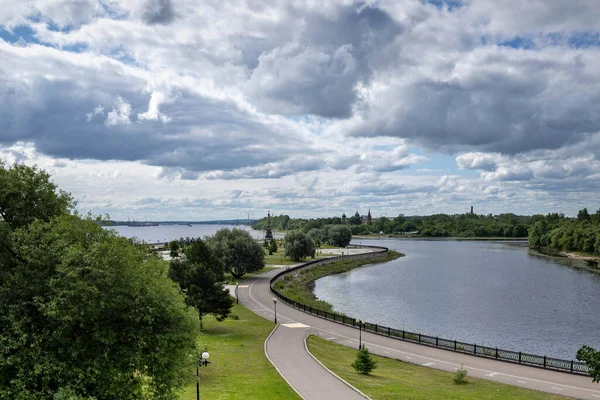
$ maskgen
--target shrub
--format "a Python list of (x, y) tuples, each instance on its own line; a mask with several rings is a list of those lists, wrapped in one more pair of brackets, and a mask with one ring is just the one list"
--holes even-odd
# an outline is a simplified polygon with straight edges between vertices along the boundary
[(371, 372), (377, 367), (376, 362), (372, 357), (367, 348), (363, 345), (359, 351), (357, 355), (356, 359), (351, 366), (359, 373), (367, 375)]
[(469, 382), (466, 379), (468, 372), (466, 369), (465, 370), (462, 364), (461, 367), (457, 369), (454, 376), (454, 380), (455, 384), (465, 384)]

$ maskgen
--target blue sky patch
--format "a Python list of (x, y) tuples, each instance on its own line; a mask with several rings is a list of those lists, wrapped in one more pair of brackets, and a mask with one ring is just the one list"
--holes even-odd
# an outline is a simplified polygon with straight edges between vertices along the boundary
[(462, 1), (458, 0), (422, 0), (422, 3), (428, 3), (433, 5), (440, 9), (445, 8), (447, 7), (449, 11), (454, 11), (454, 10), (462, 7), (463, 5)]
[(509, 47), (517, 49), (533, 50), (537, 48), (536, 47), (532, 40), (529, 38), (519, 36), (515, 36), (514, 38), (497, 43), (498, 46), (505, 47)]
[(16, 26), (12, 31), (12, 32), (0, 27), (0, 38), (11, 44), (17, 43), (21, 37), (25, 42), (30, 43), (34, 43), (39, 44), (38, 40), (35, 36), (35, 32), (31, 28), (27, 26)]

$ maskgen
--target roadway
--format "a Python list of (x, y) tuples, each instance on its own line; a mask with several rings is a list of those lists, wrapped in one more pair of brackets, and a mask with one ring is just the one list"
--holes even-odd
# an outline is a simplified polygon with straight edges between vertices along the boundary
[[(560, 395), (584, 399), (600, 400), (600, 385), (593, 383), (590, 377), (575, 375), (462, 354), (394, 339), (362, 331), (362, 341), (372, 353), (419, 365), (453, 372), (462, 365), (468, 372), (469, 376), (486, 379)], [(278, 301), (277, 306), (277, 318), (280, 325), (266, 343), (265, 349), (268, 356), (280, 373), (305, 400), (328, 398), (352, 398), (357, 394), (352, 390), (344, 392), (348, 397), (330, 395), (324, 396), (323, 388), (333, 384), (330, 376), (318, 363), (309, 361), (304, 346), (304, 338), (310, 334), (353, 348), (358, 349), (358, 329), (339, 324), (305, 313)], [(270, 291), (269, 280), (280, 271), (274, 270), (246, 280), (239, 288), (239, 299), (242, 304), (255, 313), (271, 320), (274, 318), (273, 296)], [(359, 316), (367, 320), (369, 316)]]

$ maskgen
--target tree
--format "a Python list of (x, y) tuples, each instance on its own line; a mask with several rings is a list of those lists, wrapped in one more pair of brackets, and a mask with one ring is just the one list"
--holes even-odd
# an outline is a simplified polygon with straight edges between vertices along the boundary
[(215, 235), (207, 239), (207, 243), (211, 248), (214, 254), (223, 264), (226, 270), (230, 271), (234, 277), (239, 278), (246, 273), (257, 271), (264, 268), (264, 252), (261, 246), (247, 231), (234, 228), (231, 230), (224, 228), (216, 232)]
[(360, 215), (357, 210), (355, 214), (355, 215), (349, 218), (349, 224), (354, 225), (360, 225), (361, 223), (361, 219)]
[(309, 235), (315, 244), (319, 246), (327, 241), (327, 232), (322, 229), (314, 228), (309, 230), (307, 234)]
[(350, 242), (352, 238), (352, 232), (351, 228), (345, 225), (334, 225), (329, 228), (328, 235), (329, 243), (334, 246), (342, 247), (346, 247)]
[(356, 359), (351, 365), (358, 373), (367, 375), (371, 373), (373, 370), (377, 368), (377, 364), (366, 347), (363, 344), (357, 355)]
[(578, 211), (577, 220), (579, 222), (588, 221), (591, 219), (589, 214), (587, 208), (583, 208), (583, 209)]
[(199, 315), (201, 330), (203, 316), (207, 314), (213, 314), (219, 322), (224, 320), (229, 314), (233, 305), (233, 300), (228, 291), (223, 287), (224, 275), (223, 265), (219, 259), (215, 257), (210, 247), (205, 244), (201, 239), (194, 239), (184, 251), (186, 256), (184, 260), (171, 260), (168, 276), (174, 280), (186, 294), (186, 303), (195, 308)]
[(174, 240), (170, 242), (169, 241), (170, 257), (174, 258), (179, 256), (179, 249), (180, 248), (179, 241), (175, 240)]
[(4, 222), (8, 224), (12, 230), (26, 226), (35, 220), (48, 221), (55, 216), (68, 214), (76, 204), (69, 194), (61, 190), (57, 190), (57, 186), (50, 181), (50, 176), (45, 171), (32, 167), (20, 164), (15, 164), (7, 169), (0, 160), (0, 216)]
[[(21, 399), (53, 399), (57, 396), (91, 399), (173, 399), (185, 382), (196, 348), (195, 312), (185, 304), (184, 297), (177, 285), (167, 278), (164, 264), (155, 258), (147, 259), (147, 249), (100, 227), (94, 219), (61, 214), (47, 222), (48, 218), (37, 218), (34, 222), (11, 233), (10, 244), (15, 256), (0, 259), (3, 272), (0, 282), (0, 340), (2, 347), (0, 361), (0, 398)], [(15, 214), (14, 222), (28, 220)]]
[(576, 358), (580, 361), (585, 362), (588, 368), (588, 372), (592, 378), (593, 382), (600, 382), (600, 352), (589, 346), (584, 345), (576, 352)]
[(300, 261), (305, 259), (306, 257), (313, 256), (315, 252), (315, 248), (313, 240), (308, 235), (303, 232), (298, 230), (290, 232), (285, 236), (285, 256), (290, 258), (295, 261)]
[(276, 253), (278, 249), (277, 242), (275, 239), (271, 239), (269, 242), (269, 254), (271, 255), (274, 253)]

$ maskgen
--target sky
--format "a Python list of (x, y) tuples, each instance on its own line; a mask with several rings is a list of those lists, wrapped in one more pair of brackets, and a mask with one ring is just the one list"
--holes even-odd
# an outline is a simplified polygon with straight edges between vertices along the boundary
[(39, 166), (78, 201), (78, 210), (125, 220), (205, 220), (265, 217), (267, 211), (298, 218), (365, 214), (370, 209), (373, 216), (421, 215), (468, 212), (472, 205), (479, 214), (562, 212), (571, 216), (585, 206), (592, 212), (600, 207), (600, 15), (597, 0), (393, 0), (370, 1), (328, 0), (32, 0), (0, 0), (0, 161)]

